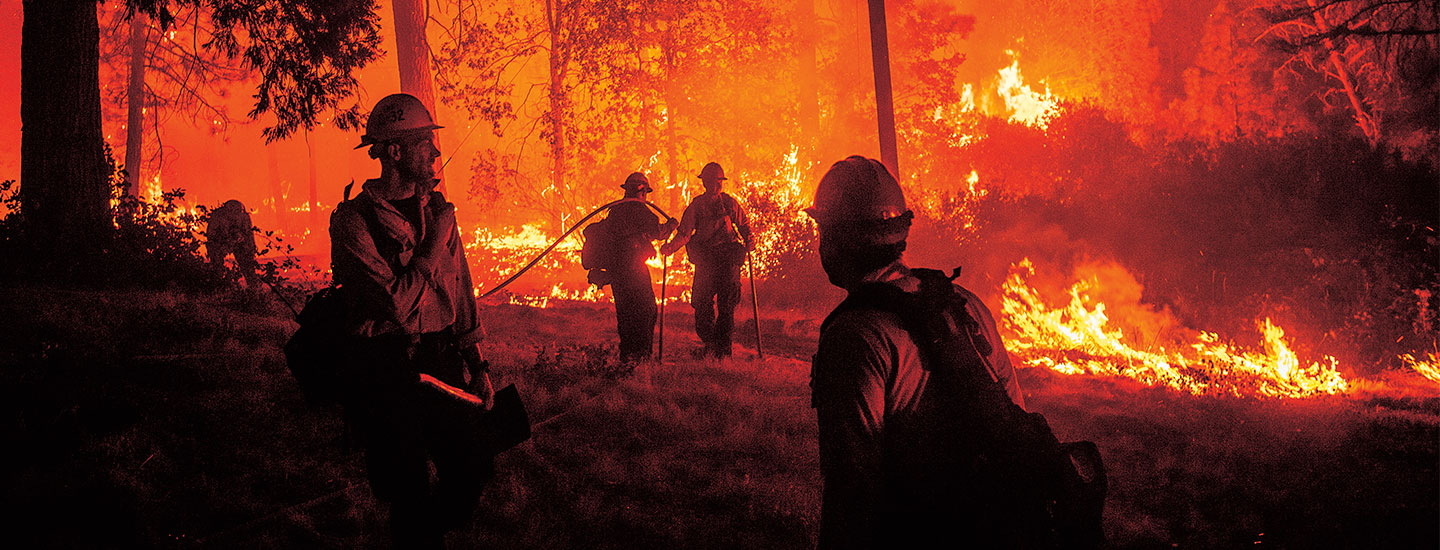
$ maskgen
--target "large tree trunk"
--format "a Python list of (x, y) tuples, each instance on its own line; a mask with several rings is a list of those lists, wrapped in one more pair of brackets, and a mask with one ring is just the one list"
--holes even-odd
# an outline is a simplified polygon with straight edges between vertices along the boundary
[[(398, 63), (401, 91), (419, 98), (439, 125), (439, 118), (433, 88), (433, 79), (426, 35), (426, 19), (425, 0), (394, 0), (392, 4), (395, 22), (396, 47), (396, 58)], [(442, 170), (436, 173), (441, 181), (439, 189), (443, 192), (446, 179)], [(441, 151), (439, 135), (437, 131), (436, 144)]]
[(667, 163), (667, 183), (670, 188), (668, 206), (670, 212), (682, 211), (684, 205), (679, 204), (685, 186), (679, 173), (678, 145), (675, 125), (677, 106), (675, 48), (671, 29), (673, 22), (665, 31), (661, 54), (664, 66), (665, 137), (665, 143)]
[(21, 57), (21, 205), (26, 235), (42, 253), (52, 258), (59, 273), (73, 273), (78, 264), (104, 249), (113, 229), (102, 131), (98, 76), (99, 68), (97, 3), (93, 0), (24, 0)]
[(797, 10), (797, 32), (799, 44), (798, 68), (799, 84), (798, 106), (800, 119), (799, 124), (801, 135), (799, 142), (801, 150), (800, 158), (802, 162), (816, 160), (816, 148), (820, 134), (819, 75), (817, 56), (817, 23), (815, 11), (814, 0), (800, 0)]
[(550, 38), (549, 61), (549, 103), (550, 109), (548, 116), (552, 162), (551, 183), (553, 193), (557, 200), (554, 210), (554, 233), (559, 234), (564, 232), (564, 216), (569, 212), (565, 198), (571, 194), (566, 187), (567, 155), (565, 117), (567, 106), (563, 85), (566, 76), (568, 61), (563, 53), (565, 46), (558, 43), (562, 25), (558, 6), (556, 0), (546, 0), (547, 26)]
[(900, 178), (891, 85), (884, 0), (869, 0), (870, 33), (876, 100), (878, 135), (882, 161), (896, 178)]
[(142, 165), (143, 131), (145, 104), (145, 70), (147, 53), (148, 31), (145, 15), (137, 12), (131, 20), (130, 53), (130, 73), (128, 77), (127, 106), (127, 129), (125, 146), (126, 194), (137, 197), (143, 184), (141, 169)]

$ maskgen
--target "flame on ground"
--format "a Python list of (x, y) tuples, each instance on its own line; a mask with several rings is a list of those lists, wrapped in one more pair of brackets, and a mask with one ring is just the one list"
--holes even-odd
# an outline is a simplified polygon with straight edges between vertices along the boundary
[(1404, 354), (1400, 356), (1401, 361), (1409, 368), (1432, 382), (1440, 383), (1440, 355), (1434, 352), (1427, 352), (1423, 358), (1418, 358), (1411, 354)]
[(1222, 341), (1216, 333), (1204, 332), (1184, 351), (1168, 351), (1164, 348), (1139, 350), (1127, 343), (1121, 330), (1109, 325), (1105, 304), (1088, 298), (1089, 283), (1082, 280), (1069, 287), (1070, 303), (1061, 309), (1048, 307), (1026, 280), (1034, 275), (1034, 265), (1027, 259), (1015, 266), (1004, 284), (1003, 317), (1009, 332), (1007, 345), (1026, 365), (1047, 367), (1060, 373), (1123, 377), (1198, 395), (1228, 394), (1239, 396), (1298, 397), (1346, 393), (1350, 384), (1338, 373), (1336, 360), (1330, 356), (1304, 366), (1285, 340), (1283, 330), (1266, 318), (1259, 325), (1264, 341), (1264, 351), (1243, 350)]

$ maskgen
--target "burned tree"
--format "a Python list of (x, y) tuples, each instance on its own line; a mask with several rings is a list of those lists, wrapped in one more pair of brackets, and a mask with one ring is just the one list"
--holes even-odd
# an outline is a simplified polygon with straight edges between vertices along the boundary
[(1284, 68), (1321, 74), (1338, 84), (1320, 95), (1329, 106), (1332, 96), (1340, 96), (1359, 130), (1372, 145), (1386, 142), (1432, 156), (1440, 112), (1433, 99), (1440, 87), (1440, 3), (1430, 0), (1294, 0), (1261, 10), (1273, 25), (1267, 34), (1270, 44), (1291, 55)]

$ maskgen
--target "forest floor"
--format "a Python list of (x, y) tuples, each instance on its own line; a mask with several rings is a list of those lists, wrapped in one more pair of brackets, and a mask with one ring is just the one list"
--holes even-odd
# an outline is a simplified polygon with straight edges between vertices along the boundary
[[(339, 412), (308, 407), (286, 369), (280, 347), (295, 327), (286, 308), (262, 295), (0, 288), (0, 400), (3, 404), (5, 536), (17, 547), (373, 547), (388, 544), (384, 507), (373, 500), (358, 453), (344, 448)], [(504, 305), (483, 307), (497, 387), (516, 383), (535, 424), (533, 439), (497, 457), (497, 473), (470, 525), (447, 539), (454, 548), (804, 548), (813, 546), (818, 526), (820, 479), (807, 381), (816, 320), (765, 318), (766, 358), (755, 358), (751, 324), (739, 326), (737, 356), (727, 361), (689, 359), (695, 343), (687, 307), (667, 312), (665, 360), (627, 371), (614, 363), (614, 316), (609, 304), (569, 303), (543, 308)], [(1045, 414), (1061, 439), (1096, 441), (1110, 473), (1104, 530), (1114, 548), (1440, 548), (1440, 398), (1332, 397), (1288, 400), (1196, 397), (1117, 380), (1071, 377), (1031, 368), (1019, 371), (1030, 409)]]

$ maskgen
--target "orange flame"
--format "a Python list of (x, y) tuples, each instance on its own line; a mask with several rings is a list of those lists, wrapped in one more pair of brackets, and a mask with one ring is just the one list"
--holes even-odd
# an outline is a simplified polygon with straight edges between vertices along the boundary
[(1023, 124), (1042, 129), (1046, 128), (1050, 119), (1057, 113), (1059, 98), (1054, 95), (1042, 84), (1042, 92), (1037, 92), (1025, 83), (1020, 71), (1019, 62), (1013, 51), (1007, 51), (1012, 57), (1012, 64), (999, 70), (996, 89), (1010, 114), (1008, 118), (1011, 122)]
[(1433, 352), (1427, 352), (1423, 358), (1418, 358), (1411, 354), (1404, 354), (1400, 356), (1401, 361), (1409, 368), (1418, 373), (1425, 378), (1433, 382), (1440, 383), (1440, 356)]
[(1202, 331), (1197, 341), (1188, 345), (1189, 351), (1139, 350), (1128, 344), (1121, 329), (1109, 326), (1105, 303), (1094, 302), (1087, 294), (1091, 284), (1082, 280), (1069, 287), (1070, 303), (1062, 309), (1049, 308), (1025, 279), (1034, 275), (1034, 266), (1027, 258), (1013, 268), (1004, 286), (1003, 311), (1010, 334), (1007, 343), (1025, 365), (1044, 366), (1061, 373), (1125, 377), (1150, 385), (1159, 385), (1198, 395), (1219, 394), (1295, 397), (1346, 393), (1350, 384), (1338, 373), (1336, 360), (1331, 357), (1303, 366), (1284, 338), (1284, 331), (1266, 318), (1259, 324), (1264, 340), (1264, 352), (1242, 350), (1221, 341), (1217, 334)]

